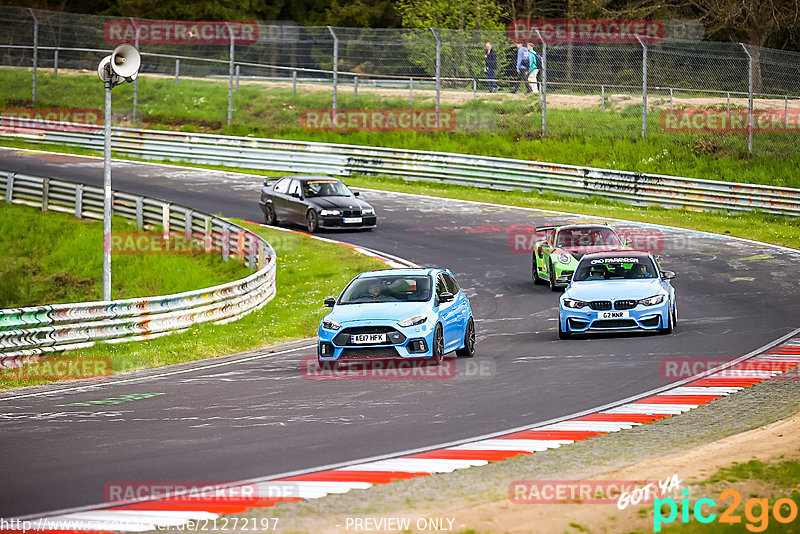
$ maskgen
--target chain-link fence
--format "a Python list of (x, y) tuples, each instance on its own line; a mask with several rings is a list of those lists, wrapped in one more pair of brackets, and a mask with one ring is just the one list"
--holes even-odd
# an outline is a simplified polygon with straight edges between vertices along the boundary
[[(92, 91), (77, 83), (75, 74), (96, 72), (98, 62), (120, 42), (135, 44), (142, 54), (142, 69), (134, 87), (115, 90), (114, 115), (117, 124), (156, 124), (180, 127), (241, 125), (288, 136), (294, 131), (314, 129), (341, 131), (402, 129), (402, 116), (387, 114), (386, 109), (430, 111), (436, 129), (458, 132), (487, 132), (519, 138), (590, 136), (599, 140), (671, 135), (703, 152), (747, 151), (771, 154), (796, 153), (800, 91), (800, 54), (731, 43), (666, 39), (656, 42), (563, 43), (537, 38), (532, 44), (541, 61), (536, 78), (529, 83), (517, 73), (517, 46), (507, 32), (430, 29), (383, 29), (303, 27), (288, 23), (199, 23), (103, 17), (9, 7), (0, 7), (0, 103), (4, 108), (26, 106), (74, 107), (76, 91), (83, 91), (85, 106), (101, 107), (102, 90)], [(498, 61), (487, 72), (486, 42), (491, 42)]]

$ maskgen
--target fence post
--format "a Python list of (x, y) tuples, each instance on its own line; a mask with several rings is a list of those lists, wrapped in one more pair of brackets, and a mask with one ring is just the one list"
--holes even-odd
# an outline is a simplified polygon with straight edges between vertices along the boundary
[(227, 27), (230, 39), (229, 60), (229, 91), (228, 98), (227, 121), (228, 126), (232, 123), (233, 95), (234, 69), (235, 39), (229, 22), (225, 22), (226, 26)]
[[(137, 123), (138, 93), (138, 76), (134, 79), (133, 98), (133, 121)], [(134, 45), (137, 50), (139, 50), (139, 36), (138, 25), (133, 17), (129, 17), (134, 28), (135, 36)]]
[(437, 34), (433, 28), (430, 29), (436, 41), (436, 64), (435, 68), (436, 82), (436, 101), (435, 105), (436, 113), (436, 127), (439, 128), (440, 116), (440, 102), (441, 80), (441, 42)]
[(753, 143), (753, 98), (753, 72), (754, 67), (753, 63), (753, 59), (745, 44), (739, 43), (741, 45), (748, 57), (749, 62), (748, 75), (748, 88), (749, 108), (748, 117), (749, 115), (748, 128), (748, 151), (752, 153)]
[(730, 115), (730, 92), (727, 92), (727, 101), (726, 106), (727, 114)]
[(6, 203), (12, 203), (13, 195), (13, 189), (15, 173), (9, 172), (7, 177), (6, 192)]
[(674, 112), (673, 111), (673, 88), (670, 88), (670, 113)]
[(58, 74), (58, 51), (57, 47), (54, 51), (54, 78), (57, 78)]
[(784, 125), (786, 125), (788, 120), (788, 96), (785, 96), (784, 98), (785, 104), (784, 123)]
[(646, 137), (647, 121), (647, 46), (642, 41), (640, 37), (636, 34), (636, 39), (642, 47), (643, 52), (642, 53), (642, 92), (643, 96), (642, 105), (642, 131), (641, 136)]
[(359, 82), (359, 78), (356, 74), (356, 76), (354, 76), (354, 103), (357, 99), (358, 88)]
[(136, 207), (136, 221), (137, 229), (141, 231), (143, 228), (143, 197), (137, 197), (135, 201)]
[(293, 69), (292, 74), (292, 93), (294, 97), (296, 94), (297, 75), (297, 71)]
[(170, 204), (165, 202), (162, 206), (162, 227), (163, 231), (162, 236), (165, 241), (169, 238), (170, 226)]
[(32, 8), (28, 8), (29, 11), (34, 21), (33, 44), (33, 66), (32, 89), (32, 102), (36, 103), (37, 95), (37, 79), (38, 57), (38, 44), (39, 22)]
[(604, 85), (601, 85), (601, 111), (605, 111), (605, 94)]
[(473, 100), (477, 100), (477, 81), (474, 77), (473, 80)]
[(537, 35), (542, 44), (542, 81), (540, 93), (542, 106), (542, 135), (546, 134), (547, 120), (547, 44), (541, 35), (539, 30), (536, 30)]
[(74, 214), (76, 218), (82, 218), (82, 214), (83, 194), (84, 184), (77, 184), (75, 191), (75, 210)]
[(176, 59), (175, 64), (175, 74), (174, 85), (178, 85), (179, 80), (180, 64), (180, 59)]
[(240, 75), (240, 65), (236, 65), (235, 68), (235, 90), (237, 93), (239, 89)]
[(338, 75), (338, 38), (331, 26), (327, 26), (328, 29), (334, 40), (333, 51), (333, 99), (332, 112), (334, 123), (336, 119), (337, 103)]
[(42, 201), (41, 212), (48, 212), (49, 200), (49, 190), (50, 182), (49, 178), (43, 178), (42, 183)]
[(192, 210), (186, 210), (184, 217), (184, 232), (185, 238), (188, 243), (191, 243), (192, 236), (193, 214)]
[(409, 106), (413, 108), (413, 77), (409, 79)]

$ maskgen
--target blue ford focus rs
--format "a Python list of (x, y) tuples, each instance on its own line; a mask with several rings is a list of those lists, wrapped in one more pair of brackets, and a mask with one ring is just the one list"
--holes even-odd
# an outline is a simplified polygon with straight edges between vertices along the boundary
[(456, 351), (457, 356), (472, 357), (475, 352), (475, 329), (473, 315), (469, 301), (449, 270), (436, 268), (416, 268), (373, 271), (360, 274), (347, 285), (338, 298), (330, 297), (325, 300), (325, 305), (333, 308), (321, 321), (318, 332), (318, 360), (322, 368), (335, 368), (340, 362), (385, 359), (428, 359), (439, 364), (447, 352)]
[(650, 253), (625, 250), (586, 255), (579, 262), (566, 290), (560, 298), (559, 315), (559, 338), (564, 339), (576, 333), (607, 332), (630, 330), (644, 330), (672, 333), (677, 320), (677, 309), (675, 293), (670, 281), (676, 274), (671, 271), (662, 271)]

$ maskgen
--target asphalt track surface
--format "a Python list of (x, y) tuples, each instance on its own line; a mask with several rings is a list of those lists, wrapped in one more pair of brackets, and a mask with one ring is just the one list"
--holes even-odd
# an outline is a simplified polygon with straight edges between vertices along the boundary
[[(380, 227), (372, 232), (329, 233), (325, 236), (391, 253), (424, 265), (448, 266), (471, 299), (479, 336), (476, 361), (485, 363), (481, 372), (468, 368), (468, 360), (458, 360), (456, 377), (448, 380), (320, 381), (301, 377), (301, 359), (315, 357), (313, 348), (130, 383), (111, 383), (29, 397), (0, 399), (0, 517), (22, 516), (102, 503), (104, 485), (124, 481), (230, 481), (273, 475), (443, 443), (552, 419), (616, 401), (668, 384), (659, 371), (666, 358), (703, 357), (730, 361), (795, 329), (800, 312), (800, 254), (773, 247), (690, 232), (661, 229), (663, 266), (677, 272), (679, 326), (673, 335), (623, 335), (560, 341), (556, 333), (557, 294), (530, 282), (530, 255), (517, 253), (509, 245), (509, 227), (587, 220), (582, 217), (366, 190), (361, 196), (377, 208)], [(262, 178), (238, 174), (114, 161), (113, 185), (118, 190), (163, 198), (207, 212), (261, 221), (257, 200)], [(1, 149), (0, 169), (102, 185), (101, 160)], [(90, 407), (62, 405), (121, 396), (135, 393), (163, 393), (146, 399)], [(628, 224), (614, 224), (619, 229), (635, 228)], [(275, 242), (279, 255), (284, 244)]]

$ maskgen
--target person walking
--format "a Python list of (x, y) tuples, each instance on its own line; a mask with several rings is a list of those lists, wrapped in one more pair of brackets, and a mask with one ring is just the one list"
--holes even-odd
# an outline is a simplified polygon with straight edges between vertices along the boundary
[(527, 47), (529, 63), (529, 73), (527, 78), (529, 89), (531, 89), (534, 94), (538, 94), (538, 83), (537, 79), (538, 73), (541, 67), (539, 63), (538, 55), (534, 49), (532, 44), (528, 42)]
[(488, 93), (493, 93), (498, 87), (497, 83), (494, 81), (497, 76), (498, 67), (497, 54), (493, 48), (491, 42), (486, 42), (485, 65), (486, 78), (490, 80)]
[(526, 93), (530, 93), (531, 90), (527, 82), (527, 80), (529, 65), (528, 52), (521, 42), (517, 42), (517, 46), (516, 73), (518, 81), (514, 86), (510, 92), (512, 93), (516, 93), (520, 85), (524, 85), (526, 89)]

